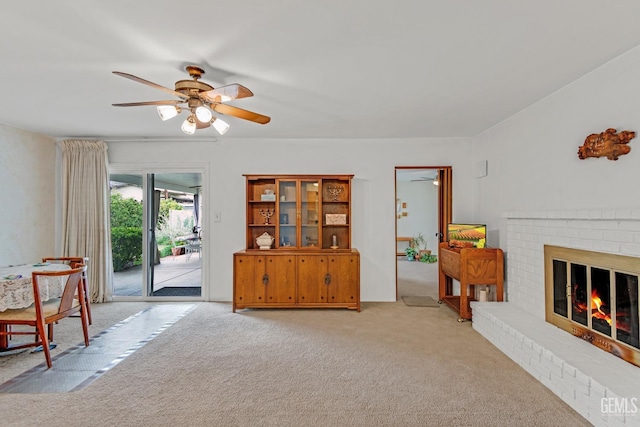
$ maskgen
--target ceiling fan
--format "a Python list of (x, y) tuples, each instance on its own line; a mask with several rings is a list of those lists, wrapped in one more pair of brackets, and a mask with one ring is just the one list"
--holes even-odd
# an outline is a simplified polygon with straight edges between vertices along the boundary
[(122, 107), (156, 105), (159, 116), (164, 121), (176, 116), (187, 109), (190, 113), (182, 125), (182, 131), (187, 134), (193, 134), (196, 130), (213, 126), (222, 136), (229, 128), (229, 124), (214, 116), (211, 111), (228, 115), (261, 124), (269, 123), (270, 117), (236, 107), (224, 104), (226, 101), (254, 96), (252, 92), (247, 88), (239, 84), (231, 84), (215, 88), (210, 85), (198, 80), (205, 73), (202, 68), (194, 65), (190, 65), (185, 68), (193, 80), (180, 80), (175, 83), (175, 89), (170, 89), (130, 74), (117, 71), (113, 71), (114, 74), (139, 82), (174, 95), (180, 99), (111, 104), (115, 106)]
[(435, 186), (439, 185), (438, 173), (434, 177), (422, 176), (417, 179), (413, 179), (409, 181), (412, 182), (416, 182), (427, 181), (431, 181)]

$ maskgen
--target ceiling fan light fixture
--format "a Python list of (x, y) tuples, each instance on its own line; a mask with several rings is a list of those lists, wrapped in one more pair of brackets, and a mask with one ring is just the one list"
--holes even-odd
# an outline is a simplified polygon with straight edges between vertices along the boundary
[[(234, 83), (216, 88), (199, 80), (205, 69), (190, 64), (186, 69), (192, 79), (175, 81), (175, 89), (171, 89), (130, 74), (117, 71), (113, 71), (114, 74), (174, 95), (179, 99), (140, 102), (116, 103), (111, 105), (118, 107), (147, 106), (156, 106), (158, 114), (162, 121), (168, 120), (179, 114), (184, 110), (188, 111), (189, 116), (182, 124), (181, 128), (184, 133), (190, 135), (195, 133), (197, 129), (203, 129), (212, 126), (222, 135), (226, 133), (230, 126), (225, 122), (213, 116), (213, 112), (228, 115), (260, 124), (266, 124), (270, 122), (271, 118), (267, 116), (222, 103), (229, 100), (250, 97), (254, 94), (247, 88), (239, 84)], [(178, 107), (179, 104), (187, 104), (182, 108)]]
[(183, 123), (181, 127), (182, 131), (186, 134), (190, 135), (194, 134), (196, 130), (196, 126), (195, 117), (194, 115), (190, 115)]
[(228, 130), (230, 126), (229, 124), (220, 119), (216, 117), (217, 118), (213, 118), (211, 122), (213, 127), (217, 130), (220, 135), (224, 135)]
[(161, 105), (157, 107), (157, 109), (158, 113), (162, 121), (165, 121), (170, 119), (174, 117), (180, 113), (181, 111), (180, 107), (169, 105)]
[(211, 121), (212, 117), (212, 113), (210, 109), (205, 106), (200, 106), (195, 109), (195, 114), (198, 120), (199, 121), (203, 123), (207, 123)]

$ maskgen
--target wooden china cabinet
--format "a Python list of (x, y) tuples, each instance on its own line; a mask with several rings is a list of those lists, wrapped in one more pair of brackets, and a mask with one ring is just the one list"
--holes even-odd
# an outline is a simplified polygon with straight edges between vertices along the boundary
[(314, 307), (360, 309), (359, 284), (359, 252), (351, 246), (351, 182), (354, 175), (246, 175), (246, 249), (234, 254), (234, 285), (233, 310), (247, 308), (273, 308)]

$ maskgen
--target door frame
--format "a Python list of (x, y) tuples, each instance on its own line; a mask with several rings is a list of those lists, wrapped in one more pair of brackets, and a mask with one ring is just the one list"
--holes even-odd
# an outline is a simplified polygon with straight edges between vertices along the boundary
[[(204, 249), (209, 247), (210, 214), (211, 210), (209, 191), (209, 166), (205, 164), (191, 164), (183, 167), (167, 164), (158, 164), (140, 163), (136, 164), (122, 163), (111, 163), (108, 170), (109, 175), (123, 173), (140, 174), (143, 182), (143, 225), (143, 230), (149, 230), (148, 217), (147, 213), (151, 202), (147, 196), (147, 178), (149, 174), (165, 174), (198, 173), (202, 174), (202, 185), (200, 192), (202, 199), (202, 211), (208, 214), (200, 217), (200, 222), (203, 232), (201, 236), (202, 253), (209, 253)], [(119, 301), (156, 301), (167, 297), (147, 296), (148, 289), (150, 285), (149, 268), (149, 232), (142, 232), (144, 253), (142, 279), (144, 285), (142, 296), (112, 296)], [(201, 264), (201, 292), (199, 297), (174, 297), (178, 300), (209, 300), (209, 263), (208, 258), (203, 257)], [(113, 288), (113, 282), (109, 285)]]
[[(396, 204), (398, 199), (397, 188), (397, 179), (398, 171), (421, 170), (437, 170), (439, 183), (438, 187), (438, 229), (439, 239), (438, 244), (446, 239), (447, 228), (452, 219), (452, 166), (396, 166), (394, 169), (394, 213), (396, 210)], [(396, 301), (398, 298), (398, 266), (396, 250), (394, 250), (395, 262), (395, 277)], [(397, 229), (397, 214), (394, 214), (395, 221), (394, 225), (395, 231), (395, 240), (397, 245), (398, 230)], [(440, 261), (438, 256), (438, 263)]]

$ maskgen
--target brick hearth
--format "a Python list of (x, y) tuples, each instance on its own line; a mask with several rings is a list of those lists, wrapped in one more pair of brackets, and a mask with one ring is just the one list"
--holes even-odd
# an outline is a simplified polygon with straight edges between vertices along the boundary
[[(596, 426), (640, 426), (640, 369), (546, 322), (544, 314), (544, 244), (640, 257), (640, 210), (590, 211), (507, 213), (507, 248), (506, 303), (473, 303), (473, 327), (486, 338)], [(603, 398), (628, 403), (627, 414), (602, 407)]]

